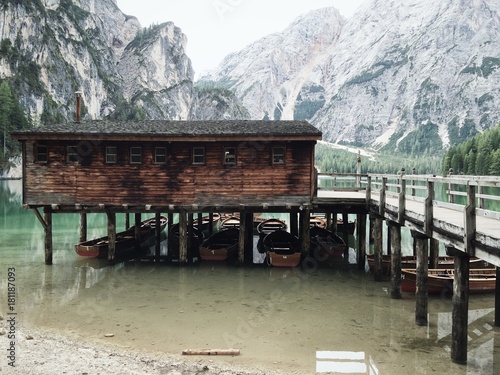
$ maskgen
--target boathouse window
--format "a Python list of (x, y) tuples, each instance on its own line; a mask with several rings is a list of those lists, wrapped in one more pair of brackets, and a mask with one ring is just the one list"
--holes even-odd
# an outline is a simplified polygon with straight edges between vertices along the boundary
[(195, 164), (200, 165), (205, 164), (205, 151), (204, 147), (194, 147), (193, 150), (193, 164)]
[(48, 161), (48, 147), (45, 145), (37, 145), (35, 148), (35, 162), (38, 163), (47, 163)]
[(78, 150), (78, 146), (67, 146), (67, 155), (66, 159), (67, 163), (76, 163), (79, 161)]
[(285, 148), (283, 147), (273, 147), (273, 164), (284, 164), (285, 158)]
[(224, 150), (224, 164), (229, 165), (235, 165), (236, 163), (236, 148), (234, 147), (225, 147)]
[(130, 150), (130, 163), (133, 164), (141, 164), (142, 162), (142, 151), (141, 147), (131, 147)]
[(155, 150), (155, 164), (165, 164), (166, 162), (166, 147), (156, 147)]
[(106, 163), (109, 164), (115, 164), (117, 161), (117, 147), (115, 146), (107, 146), (106, 149)]

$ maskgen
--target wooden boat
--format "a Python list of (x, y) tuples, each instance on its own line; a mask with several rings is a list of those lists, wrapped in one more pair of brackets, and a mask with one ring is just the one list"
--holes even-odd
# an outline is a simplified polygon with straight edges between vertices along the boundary
[(261, 234), (266, 235), (279, 229), (286, 230), (287, 226), (285, 222), (282, 220), (275, 218), (270, 218), (265, 220), (258, 224), (257, 229), (258, 233)]
[[(193, 227), (191, 236), (189, 232), (189, 228), (186, 234), (188, 239), (187, 254), (187, 260), (192, 261), (196, 258), (199, 258), (199, 249), (205, 238), (205, 237), (202, 231), (195, 227)], [(167, 257), (171, 260), (179, 260), (179, 223), (173, 225), (170, 229), (168, 237), (168, 253)]]
[(313, 227), (317, 226), (318, 227), (326, 229), (327, 224), (326, 219), (319, 217), (315, 216), (311, 216), (310, 219), (310, 226)]
[[(99, 238), (82, 242), (75, 245), (75, 250), (78, 255), (88, 257), (106, 258), (108, 254), (109, 240), (108, 236), (104, 236)], [(135, 249), (135, 227), (133, 226), (124, 231), (116, 234), (115, 249), (115, 256)], [(145, 241), (156, 235), (156, 218), (151, 218), (141, 222), (140, 226), (141, 242)], [(166, 217), (160, 216), (160, 230), (163, 231), (167, 224), (168, 220)]]
[(199, 249), (200, 258), (203, 260), (214, 261), (223, 261), (228, 259), (237, 254), (238, 250), (239, 236), (239, 228), (235, 227), (224, 229), (214, 234), (207, 239), (205, 239)]
[(342, 238), (336, 234), (324, 228), (317, 226), (310, 227), (310, 256), (311, 256), (320, 263), (324, 262), (328, 262), (334, 257), (340, 257), (344, 255), (347, 246)]
[(240, 226), (240, 218), (235, 216), (228, 216), (222, 220), (221, 227), (222, 229), (235, 228), (239, 228)]
[(206, 232), (209, 230), (210, 224), (212, 225), (212, 228), (217, 230), (220, 225), (221, 219), (221, 215), (218, 213), (213, 213), (212, 216), (212, 221), (210, 221), (210, 215), (206, 215), (202, 216), (202, 218), (201, 223), (198, 223), (198, 219), (196, 217), (193, 221), (193, 225), (197, 227), (200, 230)]
[(265, 236), (262, 242), (263, 249), (267, 253), (266, 257), (268, 265), (279, 267), (294, 267), (300, 264), (301, 258), (301, 242), (297, 237), (288, 232), (283, 229), (278, 229), (271, 232)]
[[(493, 292), (495, 291), (496, 281), (496, 270), (492, 268), (485, 269), (469, 269), (469, 293), (474, 294)], [(440, 294), (449, 292), (453, 292), (454, 269), (428, 269), (428, 294)], [(402, 279), (401, 288), (403, 292), (407, 292), (414, 293), (416, 289), (416, 273), (415, 269), (402, 269)]]
[[(440, 256), (438, 259), (437, 269), (448, 269), (453, 268), (454, 264), (454, 257), (450, 256)], [(412, 269), (416, 268), (416, 256), (401, 256), (401, 268)], [(473, 256), (470, 260), (470, 269), (484, 268), (488, 268), (493, 267), (487, 263), (487, 262)], [(382, 272), (385, 274), (390, 274), (391, 264), (391, 255), (382, 255)], [(366, 255), (370, 271), (373, 273), (375, 260), (374, 259), (374, 254), (368, 254)]]

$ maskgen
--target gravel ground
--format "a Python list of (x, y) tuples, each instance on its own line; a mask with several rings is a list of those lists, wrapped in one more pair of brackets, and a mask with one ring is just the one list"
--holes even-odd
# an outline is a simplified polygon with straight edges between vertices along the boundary
[[(283, 375), (284, 373), (265, 370), (253, 370), (238, 368), (222, 363), (218, 363), (217, 358), (208, 356), (186, 356), (161, 353), (136, 352), (109, 344), (101, 344), (89, 342), (82, 342), (75, 339), (63, 336), (57, 333), (23, 329), (16, 330), (15, 353), (15, 368), (9, 365), (9, 360), (5, 354), (0, 357), (0, 374), (45, 375), (63, 374), (86, 375), (100, 374), (111, 375), (147, 374), (176, 375), (192, 375), (196, 374), (215, 375)], [(7, 320), (1, 319), (0, 324), (0, 340), (2, 349), (8, 349), (10, 344)]]

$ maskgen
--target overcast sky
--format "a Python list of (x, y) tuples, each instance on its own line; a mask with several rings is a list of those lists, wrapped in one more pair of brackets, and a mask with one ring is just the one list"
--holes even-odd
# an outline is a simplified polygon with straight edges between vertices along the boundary
[(188, 36), (187, 53), (191, 60), (197, 76), (206, 70), (215, 68), (227, 54), (241, 49), (252, 42), (266, 35), (283, 30), (298, 16), (314, 9), (331, 6), (337, 8), (343, 16), (350, 17), (364, 0), (311, 0), (301, 1), (279, 0), (117, 0), (118, 6), (125, 14), (136, 16), (143, 27), (168, 21), (173, 21)]

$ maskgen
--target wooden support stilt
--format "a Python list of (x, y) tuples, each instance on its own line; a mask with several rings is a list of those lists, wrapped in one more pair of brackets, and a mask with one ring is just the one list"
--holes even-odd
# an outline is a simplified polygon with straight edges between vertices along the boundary
[(116, 239), (116, 214), (113, 212), (107, 211), (106, 214), (107, 214), (108, 222), (108, 264), (110, 265), (114, 265), (115, 261)]
[(130, 213), (126, 213), (125, 216), (125, 229), (130, 228), (131, 224), (130, 226)]
[(239, 238), (238, 255), (238, 265), (241, 265), (240, 266), (244, 264), (245, 256), (245, 242), (247, 226), (247, 216), (246, 214), (243, 210), (240, 214)]
[(356, 232), (357, 246), (357, 250), (358, 270), (365, 270), (366, 254), (366, 234), (367, 214), (358, 214), (357, 217), (357, 224), (356, 222), (357, 227)]
[(160, 212), (156, 212), (155, 217), (155, 261), (158, 262), (160, 261), (161, 241), (161, 228), (160, 224), (161, 218), (161, 214)]
[(328, 212), (325, 214), (326, 222), (326, 228), (330, 230), (332, 226), (332, 214)]
[(45, 242), (45, 265), (52, 265), (53, 261), (53, 250), (52, 227), (52, 211), (48, 208), (44, 208), (44, 221), (46, 225), (44, 226)]
[(428, 322), (428, 238), (424, 235), (415, 231), (411, 231), (411, 233), (415, 243), (416, 255), (416, 291), (415, 295), (416, 299), (415, 319), (418, 326), (425, 326)]
[[(349, 243), (349, 232), (348, 228), (349, 224), (348, 220), (348, 216), (347, 212), (343, 212), (342, 216), (343, 224), (343, 239), (346, 245), (347, 244)], [(349, 261), (349, 246), (346, 246), (344, 254), (344, 260), (346, 265), (348, 265)]]
[(79, 241), (82, 242), (86, 241), (87, 239), (87, 214), (85, 213), (80, 213), (80, 229), (79, 233), (80, 233), (79, 237)]
[(298, 237), (299, 235), (299, 231), (298, 214), (296, 211), (292, 211), (291, 213), (290, 211), (290, 233)]
[(382, 228), (383, 218), (377, 215), (371, 215), (370, 220), (373, 224), (372, 228), (372, 232), (374, 255), (374, 281), (383, 281), (382, 255), (383, 240), (382, 235)]
[(462, 256), (455, 256), (454, 263), (454, 270), (453, 293), (452, 301), (453, 305), (452, 316), (452, 334), (451, 357), (452, 361), (456, 363), (463, 364), (467, 362), (468, 327), (469, 284), (469, 274), (470, 264), (468, 255)]
[(337, 232), (338, 228), (337, 223), (338, 225), (338, 219), (337, 214), (338, 213), (334, 212), (332, 214), (331, 231), (335, 233)]
[(213, 216), (214, 216), (212, 212), (210, 212), (209, 215), (209, 220), (208, 233), (208, 237), (212, 236), (214, 228), (213, 225)]
[(500, 327), (500, 267), (496, 267), (496, 279), (495, 300), (495, 318), (494, 322), (495, 326)]
[(193, 261), (194, 256), (198, 256), (193, 253), (193, 246), (192, 246), (194, 239), (193, 240), (194, 232), (194, 214), (192, 213), (188, 213), (187, 230), (187, 262), (192, 263)]
[(429, 244), (429, 268), (433, 269), (438, 268), (439, 258), (439, 241), (435, 239), (431, 238), (430, 237)]
[(253, 213), (250, 212), (246, 214), (246, 222), (245, 243), (245, 253), (244, 262), (249, 265), (253, 264), (253, 229), (254, 231), (253, 224)]
[(390, 237), (391, 251), (391, 298), (396, 299), (402, 299), (401, 288), (401, 226), (393, 222), (389, 222), (390, 232)]
[(140, 229), (141, 225), (141, 214), (139, 213), (135, 213), (134, 218), (134, 231), (135, 243), (136, 251), (139, 252), (140, 251), (141, 237)]
[(302, 250), (302, 257), (304, 258), (308, 256), (310, 252), (310, 210), (306, 209), (300, 212), (301, 220), (301, 230)]
[(184, 212), (179, 212), (179, 264), (185, 264), (187, 260), (188, 243), (187, 232), (187, 220), (186, 213)]

